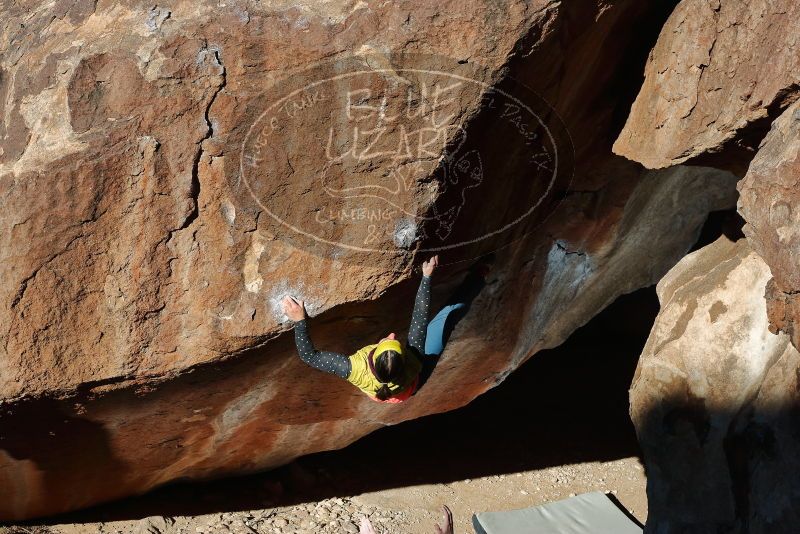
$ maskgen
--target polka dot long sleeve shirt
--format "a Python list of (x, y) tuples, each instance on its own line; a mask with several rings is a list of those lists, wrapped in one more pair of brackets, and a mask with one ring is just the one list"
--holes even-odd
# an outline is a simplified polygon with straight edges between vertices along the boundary
[[(319, 370), (334, 374), (342, 378), (347, 379), (351, 371), (351, 365), (349, 357), (343, 354), (329, 351), (320, 351), (315, 348), (309, 336), (307, 320), (303, 319), (294, 324), (295, 341), (300, 358), (309, 365)], [(424, 354), (430, 299), (430, 276), (423, 276), (416, 295), (413, 313), (408, 335), (408, 345), (414, 349), (420, 356)]]
[(416, 350), (419, 356), (424, 356), (425, 352), (426, 335), (428, 322), (430, 298), (430, 285), (431, 277), (423, 275), (421, 282), (416, 295), (414, 308), (408, 334), (408, 345)]
[(308, 331), (307, 321), (304, 319), (295, 323), (294, 328), (296, 346), (300, 357), (307, 364), (319, 370), (334, 374), (342, 378), (347, 379), (351, 370), (351, 365), (349, 359), (346, 355), (340, 353), (325, 351), (320, 351), (315, 348), (309, 336)]

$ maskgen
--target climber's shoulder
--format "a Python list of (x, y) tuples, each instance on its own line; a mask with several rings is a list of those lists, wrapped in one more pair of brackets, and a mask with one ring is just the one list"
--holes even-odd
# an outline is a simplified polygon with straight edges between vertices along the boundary
[(370, 373), (368, 358), (370, 353), (378, 344), (372, 344), (361, 348), (349, 356), (351, 371), (348, 380), (352, 382), (360, 382), (360, 379)]

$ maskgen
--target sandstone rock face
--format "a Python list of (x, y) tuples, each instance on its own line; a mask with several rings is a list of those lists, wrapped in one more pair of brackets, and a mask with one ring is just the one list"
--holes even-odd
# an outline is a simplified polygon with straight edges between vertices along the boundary
[[(650, 171), (609, 153), (617, 102), (607, 96), (630, 87), (626, 69), (637, 53), (629, 44), (654, 9), (633, 0), (609, 5), (603, 2), (348, 2), (260, 4), (94, 2), (14, 4), (0, 16), (0, 107), (0, 201), (3, 209), (0, 362), (0, 519), (18, 519), (68, 510), (143, 491), (173, 480), (221, 476), (270, 468), (307, 453), (342, 447), (381, 426), (459, 407), (495, 385), (538, 350), (556, 345), (620, 294), (654, 283), (691, 247), (708, 212), (735, 205), (735, 177), (728, 172), (699, 167)], [(290, 326), (277, 307), (287, 292), (305, 299), (311, 311), (311, 333), (317, 347), (349, 353), (389, 332), (404, 332), (418, 276), (412, 270), (432, 245), (467, 244), (443, 251), (434, 304), (448, 295), (472, 257), (497, 248), (500, 258), (490, 283), (458, 327), (435, 374), (418, 395), (399, 407), (374, 404), (346, 382), (307, 368), (296, 356)], [(359, 186), (379, 185), (379, 200), (419, 215), (384, 225), (367, 251), (352, 245), (373, 235), (369, 226), (353, 223), (354, 198), (351, 179)], [(442, 89), (441, 108), (385, 125), (401, 116), (378, 95), (400, 96), (403, 85)], [(353, 158), (348, 134), (367, 131), (393, 139), (396, 152), (381, 149), (373, 159)], [(416, 140), (414, 154), (406, 158), (407, 132), (428, 132), (435, 120), (438, 145)], [(314, 239), (294, 227), (319, 221), (327, 212), (329, 227)], [(522, 110), (545, 100), (556, 110), (535, 109), (540, 123), (529, 128)], [(463, 88), (446, 94), (443, 88), (441, 70), (461, 77)], [(330, 83), (318, 91), (307, 90), (322, 71)], [(351, 84), (354, 64), (365, 73), (361, 88)], [(414, 107), (437, 97), (419, 90)], [(350, 98), (346, 114), (335, 114), (343, 96)]]
[(770, 267), (773, 277), (766, 290), (769, 317), (773, 331), (781, 331), (789, 334), (795, 347), (800, 347), (800, 329), (797, 324), (800, 318), (800, 188), (800, 100), (792, 105), (776, 120), (752, 162), (745, 177), (739, 184), (740, 193), (739, 210), (748, 222), (744, 231), (754, 250), (759, 253)]
[(798, 92), (800, 85), (800, 56), (797, 52), (800, 32), (800, 4), (792, 0), (739, 2), (730, 0), (682, 0), (666, 23), (647, 63), (644, 83), (623, 129), (614, 145), (614, 152), (641, 163), (648, 168), (662, 168), (687, 161), (698, 156), (719, 153), (713, 163), (743, 175), (761, 136), (769, 124)]
[(734, 243), (723, 238), (683, 258), (657, 285), (662, 308), (641, 357), (630, 392), (631, 413), (644, 454), (648, 480), (648, 518), (646, 532), (793, 532), (798, 524), (797, 451), (800, 355), (785, 335), (770, 334), (763, 299), (764, 288), (770, 277), (769, 269), (743, 238)]
[(795, 326), (800, 317), (797, 245), (798, 218), (793, 207), (797, 204), (798, 158), (797, 100), (800, 96), (800, 56), (797, 52), (800, 32), (800, 4), (789, 0), (774, 2), (759, 1), (743, 3), (720, 0), (683, 0), (671, 15), (650, 55), (645, 73), (645, 80), (624, 127), (613, 147), (614, 152), (641, 163), (647, 168), (663, 168), (686, 161), (730, 170), (739, 176), (746, 176), (740, 187), (739, 211), (748, 222), (745, 231), (751, 245), (767, 262), (775, 278), (766, 290), (772, 329), (789, 333), (796, 348), (800, 342)]
[[(234, 4), (217, 11), (215, 3), (183, 3), (151, 9), (152, 5), (84, 2), (50, 7), (32, 3), (11, 8), (3, 16), (2, 100), (7, 121), (0, 164), (4, 209), (3, 273), (5, 309), (1, 388), (7, 398), (73, 389), (83, 383), (122, 383), (135, 377), (162, 376), (245, 349), (284, 329), (261, 280), (281, 281), (295, 289), (303, 285), (315, 312), (349, 301), (373, 298), (410, 273), (397, 266), (409, 263), (412, 250), (379, 255), (360, 265), (351, 260), (332, 273), (330, 259), (270, 242), (260, 208), (244, 193), (238, 159), (248, 129), (271, 102), (266, 88), (304, 65), (347, 50), (382, 53), (407, 48), (448, 57), (486, 59), (487, 71), (474, 73), (490, 81), (524, 34), (549, 18), (547, 1), (528, 10), (519, 2), (500, 12), (479, 1), (464, 15), (482, 23), (453, 26), (434, 22), (447, 5), (386, 5), (380, 8), (349, 2), (326, 3), (324, 7), (275, 5), (256, 11)], [(408, 19), (402, 32), (387, 31)], [(294, 198), (284, 203), (296, 207), (302, 203)], [(305, 281), (302, 272), (318, 274)]]

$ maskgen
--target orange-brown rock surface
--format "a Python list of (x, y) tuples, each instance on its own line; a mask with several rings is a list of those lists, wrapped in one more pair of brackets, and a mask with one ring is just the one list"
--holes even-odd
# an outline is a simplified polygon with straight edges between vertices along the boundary
[(790, 0), (741, 2), (721, 0), (683, 0), (670, 16), (648, 58), (644, 82), (613, 150), (654, 170), (680, 164), (701, 164), (730, 170), (743, 179), (739, 183), (738, 212), (747, 220), (743, 230), (748, 240), (733, 244), (722, 240), (685, 258), (658, 284), (662, 309), (643, 353), (631, 391), (631, 412), (648, 469), (649, 532), (795, 532), (798, 523), (796, 489), (797, 381), (800, 309), (798, 267), (798, 185), (800, 181), (798, 130), (800, 4)]
[(682, 0), (671, 14), (649, 56), (643, 84), (624, 127), (613, 147), (614, 152), (641, 163), (648, 168), (663, 168), (680, 163), (698, 161), (732, 170), (742, 176), (771, 121), (794, 99), (800, 87), (799, 66), (800, 4), (792, 0), (739, 2), (734, 0)]
[(740, 191), (739, 210), (749, 223), (743, 228), (753, 248), (769, 264), (773, 277), (766, 289), (769, 316), (773, 330), (788, 333), (796, 347), (800, 346), (800, 276), (800, 99), (786, 109), (773, 125), (752, 162), (745, 177), (738, 185)]
[(745, 232), (753, 248), (765, 259), (775, 277), (765, 289), (772, 329), (789, 333), (796, 347), (800, 347), (800, 338), (795, 325), (800, 319), (798, 252), (797, 186), (800, 181), (798, 165), (798, 118), (796, 101), (800, 98), (800, 4), (791, 0), (742, 2), (719, 0), (683, 0), (669, 17), (648, 60), (644, 83), (633, 105), (624, 128), (614, 144), (614, 152), (641, 163), (648, 168), (662, 168), (681, 163), (701, 164), (730, 170), (741, 177), (739, 211), (748, 222)]
[[(636, 84), (630, 67), (643, 61), (641, 34), (658, 32), (665, 10), (639, 2), (406, 2), (246, 3), (179, 2), (159, 4), (78, 1), (71, 3), (17, 3), (0, 14), (0, 215), (3, 219), (0, 375), (0, 519), (18, 519), (68, 510), (144, 491), (166, 482), (267, 469), (307, 453), (342, 447), (378, 427), (463, 405), (497, 383), (538, 350), (555, 345), (622, 293), (653, 283), (691, 247), (708, 212), (734, 206), (735, 178), (728, 172), (702, 167), (647, 171), (609, 151)], [(374, 404), (346, 382), (310, 369), (297, 359), (289, 326), (276, 304), (288, 292), (307, 300), (312, 337), (319, 347), (348, 353), (391, 331), (405, 331), (417, 278), (412, 269), (434, 246), (465, 245), (440, 251), (444, 265), (435, 276), (435, 305), (457, 283), (470, 258), (497, 248), (498, 265), (470, 315), (460, 323), (436, 372), (418, 395), (399, 407)], [(452, 74), (465, 83), (440, 101), (444, 113), (399, 114), (403, 86), (415, 87), (414, 111)], [(376, 199), (416, 215), (370, 226), (343, 219), (358, 203), (374, 209)], [(371, 132), (374, 158), (348, 148), (353, 132)], [(337, 213), (312, 232), (300, 232), (325, 212)], [(362, 87), (335, 74), (365, 72)], [(421, 132), (412, 152), (405, 143), (409, 131)], [(309, 90), (321, 74), (338, 82)], [(420, 140), (435, 122), (436, 144)], [(352, 184), (382, 193), (356, 196)]]

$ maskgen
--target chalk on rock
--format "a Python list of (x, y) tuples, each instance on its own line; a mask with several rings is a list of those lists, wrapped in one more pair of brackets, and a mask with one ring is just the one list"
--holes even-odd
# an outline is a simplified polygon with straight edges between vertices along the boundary
[(284, 323), (290, 321), (283, 311), (282, 304), (283, 297), (290, 296), (297, 300), (303, 300), (305, 303), (305, 309), (310, 317), (319, 309), (320, 305), (307, 297), (304, 285), (301, 283), (295, 286), (290, 285), (287, 281), (280, 281), (272, 287), (268, 296), (267, 301), (273, 316), (278, 323)]
[(417, 226), (414, 220), (409, 218), (403, 218), (398, 220), (395, 226), (394, 236), (393, 238), (395, 245), (399, 248), (407, 249), (412, 246), (417, 237)]

